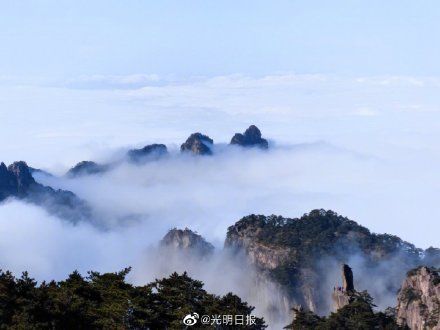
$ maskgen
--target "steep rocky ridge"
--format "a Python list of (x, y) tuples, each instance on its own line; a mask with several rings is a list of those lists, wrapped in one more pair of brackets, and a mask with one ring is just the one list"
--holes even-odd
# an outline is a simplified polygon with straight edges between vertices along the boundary
[(342, 286), (335, 286), (332, 294), (333, 306), (333, 311), (336, 311), (350, 303), (352, 294), (355, 293), (353, 275), (352, 269), (348, 265), (344, 264), (342, 266)]
[[(386, 290), (390, 292), (397, 292), (402, 273), (424, 262), (424, 251), (409, 243), (403, 241), (398, 237), (386, 234), (373, 234), (366, 228), (347, 218), (340, 216), (332, 211), (314, 210), (300, 218), (293, 219), (276, 216), (251, 215), (243, 218), (228, 229), (225, 247), (244, 250), (250, 260), (265, 274), (271, 279), (283, 286), (287, 295), (293, 300), (309, 309), (319, 313), (327, 313), (330, 308), (329, 303), (321, 298), (328, 295), (328, 284), (324, 280), (327, 269), (323, 269), (321, 261), (330, 259), (338, 263), (347, 263), (349, 258), (355, 255), (362, 259), (367, 269), (371, 269), (372, 275), (376, 268)], [(393, 266), (384, 274), (381, 267), (386, 262), (392, 262)]]
[(407, 277), (404, 281), (398, 295), (397, 302), (397, 320), (399, 324), (406, 325), (413, 330), (423, 330), (425, 329), (440, 330), (440, 269), (423, 266), (408, 272)]
[(4, 163), (0, 163), (0, 202), (10, 197), (14, 197), (20, 199), (45, 207), (51, 213), (74, 222), (90, 218), (91, 211), (87, 204), (70, 191), (60, 190), (56, 190), (52, 188), (36, 182), (31, 173), (30, 169), (25, 162), (19, 161), (12, 164), (7, 167)]

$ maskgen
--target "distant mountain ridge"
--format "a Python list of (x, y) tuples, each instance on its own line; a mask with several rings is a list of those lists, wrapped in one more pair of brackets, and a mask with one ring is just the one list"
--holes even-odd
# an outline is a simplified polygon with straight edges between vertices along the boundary
[[(215, 153), (215, 148), (214, 140), (207, 135), (197, 132), (191, 134), (187, 139), (179, 148), (182, 153), (198, 156), (209, 156)], [(150, 144), (141, 148), (128, 150), (125, 155), (127, 161), (133, 164), (142, 165), (149, 161), (159, 160), (168, 154), (167, 146), (163, 144)], [(230, 142), (229, 146), (237, 146), (243, 148), (256, 148), (264, 150), (269, 149), (269, 144), (267, 140), (262, 138), (261, 130), (256, 125), (250, 125), (243, 134), (237, 133), (233, 136)], [(79, 162), (70, 169), (65, 175), (71, 178), (88, 175), (102, 174), (112, 169), (117, 163), (100, 164), (89, 160)]]

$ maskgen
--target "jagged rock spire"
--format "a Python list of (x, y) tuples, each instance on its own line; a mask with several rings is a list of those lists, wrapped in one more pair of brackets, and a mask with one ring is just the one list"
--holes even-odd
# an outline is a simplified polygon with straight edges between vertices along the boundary
[(354, 291), (353, 274), (352, 270), (349, 265), (345, 264), (342, 267), (342, 274), (343, 286), (343, 290), (347, 292)]
[(0, 200), (1, 200), (10, 196), (23, 196), (31, 185), (35, 184), (35, 181), (31, 174), (30, 169), (24, 161), (15, 162), (7, 167), (4, 163), (0, 163)]
[(354, 292), (355, 294), (352, 269), (346, 264), (342, 264), (342, 286), (335, 286), (332, 294), (333, 306), (333, 310), (336, 311), (341, 308), (350, 303), (351, 297)]

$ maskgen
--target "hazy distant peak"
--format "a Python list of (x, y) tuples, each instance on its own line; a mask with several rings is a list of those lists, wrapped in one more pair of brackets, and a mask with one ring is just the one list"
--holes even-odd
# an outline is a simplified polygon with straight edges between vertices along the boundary
[(268, 149), (268, 144), (267, 140), (262, 138), (261, 132), (257, 126), (252, 125), (242, 134), (240, 133), (236, 133), (231, 140), (230, 145), (239, 145), (245, 147), (258, 147), (264, 149)]
[(81, 161), (71, 168), (66, 174), (67, 176), (72, 177), (101, 173), (102, 173), (108, 170), (108, 166), (106, 165), (99, 164), (95, 162), (91, 161)]
[(147, 161), (147, 160), (156, 159), (165, 155), (169, 153), (168, 152), (166, 145), (162, 144), (149, 144), (151, 145), (146, 145), (145, 147), (138, 149), (132, 149), (127, 152), (127, 155), (130, 161), (136, 163), (141, 163)]
[(212, 146), (214, 142), (209, 136), (202, 134), (197, 132), (190, 135), (186, 141), (181, 146), (181, 152), (190, 152), (196, 155), (212, 155)]

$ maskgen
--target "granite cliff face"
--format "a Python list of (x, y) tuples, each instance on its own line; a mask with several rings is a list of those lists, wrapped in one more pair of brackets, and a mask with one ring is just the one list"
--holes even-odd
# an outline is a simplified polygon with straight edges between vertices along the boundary
[(214, 250), (214, 246), (210, 243), (206, 241), (203, 237), (199, 235), (187, 228), (183, 230), (174, 228), (169, 231), (163, 238), (160, 243), (161, 247), (166, 247), (180, 251), (191, 253), (197, 256), (206, 256), (211, 254)]
[(399, 324), (408, 326), (411, 330), (423, 330), (425, 329), (440, 330), (440, 269), (423, 266), (409, 271), (407, 277), (404, 281), (398, 295), (397, 302), (397, 320)]
[(0, 202), (6, 198), (13, 197), (42, 206), (51, 213), (74, 222), (90, 218), (91, 211), (87, 204), (70, 191), (57, 190), (39, 183), (32, 177), (30, 169), (25, 162), (19, 161), (12, 164), (8, 167), (3, 163), (0, 164)]
[[(244, 251), (251, 262), (257, 266), (260, 271), (273, 281), (281, 285), (286, 293), (292, 300), (308, 309), (321, 314), (327, 313), (331, 309), (331, 305), (323, 297), (328, 296), (328, 284), (323, 281), (326, 270), (319, 261), (330, 259), (334, 262), (342, 264), (348, 262), (350, 257), (355, 255), (362, 259), (366, 268), (376, 272), (381, 278), (381, 282), (389, 292), (397, 292), (399, 283), (403, 273), (423, 262), (423, 250), (419, 249), (395, 236), (384, 234), (373, 234), (367, 229), (350, 220), (331, 211), (319, 210), (314, 210), (300, 218), (291, 219), (278, 216), (272, 216), (252, 215), (245, 217), (229, 228), (225, 242), (226, 247)], [(385, 266), (386, 262), (393, 262), (393, 267), (386, 273), (382, 273), (381, 264)]]
[(239, 222), (229, 228), (225, 242), (225, 247), (229, 248), (245, 250), (251, 262), (262, 269), (274, 270), (287, 262), (292, 252), (290, 248), (263, 242), (258, 239), (263, 229), (258, 226), (247, 225)]
[(251, 125), (243, 134), (239, 133), (236, 133), (231, 140), (230, 145), (238, 145), (244, 147), (258, 147), (262, 149), (268, 149), (268, 141), (262, 138), (261, 132), (255, 125)]
[(181, 146), (181, 151), (184, 152), (190, 152), (196, 155), (211, 155), (212, 153), (212, 148), (214, 141), (210, 138), (207, 136), (200, 133), (193, 133), (188, 138), (185, 143), (184, 142)]

